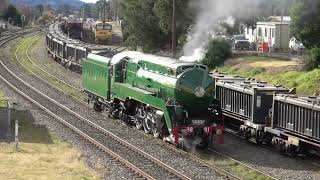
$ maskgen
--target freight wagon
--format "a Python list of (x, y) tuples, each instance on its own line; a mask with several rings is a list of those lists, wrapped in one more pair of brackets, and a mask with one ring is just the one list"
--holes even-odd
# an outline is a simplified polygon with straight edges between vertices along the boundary
[(217, 80), (215, 87), (215, 97), (220, 101), (222, 110), (225, 116), (242, 122), (239, 129), (241, 134), (248, 139), (254, 139), (258, 143), (264, 142), (264, 129), (271, 122), (268, 122), (269, 112), (272, 108), (272, 102), (274, 92), (279, 92), (286, 93), (293, 92), (286, 88), (280, 86), (270, 85), (265, 82), (249, 81), (233, 81)]
[(210, 73), (210, 75), (216, 82), (220, 80), (221, 81), (246, 81), (246, 79), (240, 76), (235, 76), (224, 73), (212, 72), (214, 73)]
[(113, 46), (101, 46), (93, 44), (87, 44), (82, 42), (78, 40), (68, 38), (60, 29), (62, 24), (60, 21), (59, 23), (55, 23), (50, 25), (46, 36), (46, 40), (48, 52), (52, 57), (54, 59), (58, 62), (67, 67), (77, 72), (81, 73), (82, 63), (82, 59), (87, 57), (89, 53), (93, 53), (106, 56), (111, 57), (117, 53), (127, 50), (125, 47)]
[(68, 36), (69, 38), (81, 40), (83, 37), (83, 23), (81, 19), (77, 18), (69, 18), (65, 21), (67, 22), (64, 24), (63, 28), (65, 32)]
[(267, 127), (266, 131), (272, 138), (272, 144), (276, 146), (278, 150), (293, 152), (303, 149), (309, 149), (315, 147), (320, 147), (320, 97), (299, 97), (295, 95), (281, 94), (275, 94), (273, 100), (273, 105), (271, 127)]

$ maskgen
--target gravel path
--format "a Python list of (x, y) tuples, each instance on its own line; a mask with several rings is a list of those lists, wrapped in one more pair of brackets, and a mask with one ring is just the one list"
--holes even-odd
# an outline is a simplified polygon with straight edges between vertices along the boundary
[[(28, 79), (29, 82), (37, 87), (40, 91), (44, 92), (58, 101), (76, 111), (81, 113), (85, 118), (92, 119), (101, 126), (130, 142), (136, 146), (156, 157), (175, 167), (180, 167), (182, 173), (188, 172), (190, 173), (199, 174), (197, 178), (202, 179), (204, 177), (208, 178), (207, 173), (203, 171), (193, 164), (191, 164), (187, 157), (182, 156), (178, 153), (168, 149), (160, 143), (155, 143), (155, 140), (150, 136), (144, 135), (117, 121), (108, 119), (99, 114), (96, 113), (79, 103), (63, 95), (44, 83), (43, 83), (38, 80), (23, 74), (18, 75), (24, 79)], [(290, 158), (254, 145), (249, 144), (227, 134), (225, 145), (215, 145), (215, 147), (219, 152), (227, 153), (234, 158), (251, 165), (270, 174), (271, 175), (280, 179), (319, 179), (320, 177), (313, 172), (319, 168), (303, 161)], [(20, 70), (13, 65), (9, 65), (19, 74)]]

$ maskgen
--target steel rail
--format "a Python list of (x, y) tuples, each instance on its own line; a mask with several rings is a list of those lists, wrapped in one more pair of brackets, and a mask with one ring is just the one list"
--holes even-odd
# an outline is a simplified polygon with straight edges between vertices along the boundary
[[(30, 44), (27, 48), (25, 53), (27, 58), (28, 58), (28, 59), (32, 64), (33, 65), (39, 69), (46, 74), (60, 82), (69, 87), (77, 91), (81, 92), (81, 89), (78, 88), (73, 86), (74, 85), (69, 84), (61, 79), (57, 77), (56, 77), (45, 70), (39, 66), (33, 61), (32, 60), (29, 55), (29, 51), (30, 47), (36, 43), (40, 38), (42, 38), (41, 36), (35, 40), (31, 43)], [(40, 36), (42, 34), (41, 32)]]
[[(102, 132), (106, 135), (113, 138), (122, 144), (139, 153), (153, 162), (167, 170), (174, 175), (180, 179), (192, 179), (188, 177), (169, 166), (159, 160), (144, 152), (138, 148), (134, 146), (123, 140), (117, 136), (88, 120), (84, 118), (78, 114), (72, 111), (68, 108), (49, 97), (37, 90), (26, 82), (24, 81), (16, 75), (5, 66), (1, 60), (0, 65), (12, 76), (21, 83), (28, 87), (30, 89), (44, 98), (50, 101), (59, 107), (63, 109), (73, 115), (77, 117), (82, 121), (89, 124), (92, 127)], [(19, 94), (23, 96), (30, 101), (56, 119), (63, 124), (67, 126), (73, 130), (77, 133), (82, 136), (95, 145), (99, 147), (99, 148), (108, 152), (111, 151), (110, 155), (112, 156), (121, 162), (131, 167), (135, 171), (140, 174), (144, 177), (148, 179), (154, 179), (149, 175), (144, 172), (143, 171), (124, 159), (119, 155), (115, 155), (111, 150), (107, 150), (107, 148), (78, 129), (67, 122), (33, 99), (21, 91), (16, 87), (8, 81), (0, 74), (0, 78), (11, 87)]]
[(217, 151), (211, 148), (208, 148), (208, 150), (214, 153), (218, 154), (218, 155), (231, 160), (243, 166), (247, 167), (247, 168), (257, 172), (271, 179), (276, 180), (278, 179), (274, 177), (259, 170), (248, 165), (247, 164), (237, 160), (227, 155)]
[[(46, 80), (35, 73), (30, 69), (23, 64), (18, 57), (17, 53), (18, 51), (24, 43), (21, 43), (17, 48), (15, 51), (15, 55), (16, 59), (22, 67), (26, 69), (28, 71), (34, 76), (46, 83), (48, 85), (52, 87), (52, 88), (56, 88), (57, 89), (66, 95), (68, 95), (77, 100), (83, 104), (87, 104), (86, 102), (81, 99), (77, 97), (76, 96), (69, 93), (66, 93), (64, 90), (57, 86), (55, 86)], [(60, 82), (62, 82), (57, 79), (56, 80)], [(52, 76), (53, 78), (55, 77), (53, 76)], [(70, 84), (69, 88), (71, 86)], [(80, 90), (79, 92), (81, 92)]]

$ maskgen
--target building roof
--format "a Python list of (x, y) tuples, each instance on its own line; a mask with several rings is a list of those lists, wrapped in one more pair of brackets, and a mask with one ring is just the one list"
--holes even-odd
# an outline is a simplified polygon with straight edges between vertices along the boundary
[(279, 25), (289, 25), (290, 23), (291, 22), (283, 21), (281, 22), (257, 22), (257, 26), (262, 25), (272, 26)]
[(266, 19), (270, 22), (283, 22), (281, 21), (290, 22), (291, 21), (291, 17), (289, 16), (271, 16)]

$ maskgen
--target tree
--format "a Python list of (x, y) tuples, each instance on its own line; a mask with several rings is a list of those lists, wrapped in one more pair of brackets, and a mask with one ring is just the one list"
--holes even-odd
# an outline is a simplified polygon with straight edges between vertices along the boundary
[(73, 9), (70, 5), (66, 4), (62, 4), (64, 5), (59, 5), (57, 12), (57, 13), (66, 15), (67, 16), (72, 14)]
[(226, 59), (230, 57), (232, 53), (230, 45), (226, 40), (222, 39), (215, 39), (211, 40), (207, 49), (207, 52), (203, 60), (202, 59), (202, 63), (206, 65), (210, 68), (212, 69), (218, 66), (223, 64)]
[(320, 2), (317, 0), (296, 0), (293, 5), (290, 12), (291, 19), (290, 30), (293, 36), (302, 41), (305, 46), (309, 49), (315, 48), (316, 47), (320, 47)]
[(100, 0), (98, 1), (97, 1), (95, 5), (96, 13), (95, 17), (101, 20), (104, 20), (105, 17), (105, 21), (108, 21), (109, 20), (111, 16), (110, 9), (110, 1)]
[(10, 17), (12, 19), (12, 23), (15, 25), (21, 25), (21, 15), (16, 8), (16, 7), (10, 4), (8, 7), (8, 9), (3, 15), (3, 17), (7, 22)]
[[(172, 0), (138, 0), (140, 1), (132, 0), (122, 0), (120, 4), (120, 9), (123, 27), (124, 39), (126, 44), (130, 46), (134, 49), (138, 46), (141, 46), (145, 51), (149, 51), (161, 49), (168, 47), (170, 47), (171, 42), (172, 6)], [(176, 0), (176, 11), (177, 37), (180, 41), (176, 40), (181, 44), (188, 30), (192, 21), (192, 14), (188, 7), (188, 0)]]
[(44, 10), (44, 6), (41, 4), (37, 5), (36, 5), (33, 10), (34, 14), (33, 12), (34, 19), (36, 19), (40, 18), (43, 14)]
[[(195, 15), (194, 13), (189, 6), (189, 0), (176, 0), (176, 32), (178, 39), (183, 40), (184, 40), (185, 36), (187, 33)], [(165, 34), (169, 36), (167, 41), (171, 41), (172, 21), (172, 0), (156, 0), (155, 5), (154, 3), (153, 11), (158, 19), (159, 20), (158, 25)], [(183, 44), (183, 41), (179, 42)]]
[(163, 41), (167, 40), (168, 36), (164, 33), (159, 26), (159, 20), (156, 16), (153, 11), (153, 7), (156, 1), (157, 0), (138, 0), (140, 1), (132, 0), (123, 0), (121, 3), (121, 10), (123, 18), (124, 30), (127, 35), (126, 40), (125, 38), (125, 43), (135, 49), (140, 45), (144, 51), (149, 51), (160, 48), (163, 44)]

